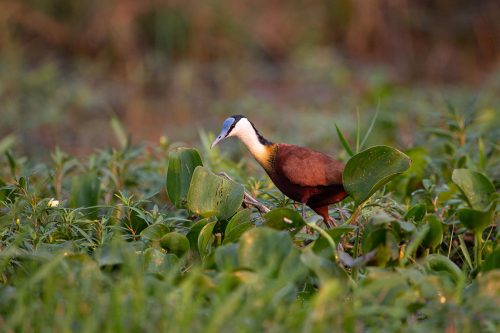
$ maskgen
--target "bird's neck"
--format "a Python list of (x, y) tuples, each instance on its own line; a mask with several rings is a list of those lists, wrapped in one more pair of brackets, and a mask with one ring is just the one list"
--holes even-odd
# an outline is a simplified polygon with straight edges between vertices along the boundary
[(273, 150), (274, 144), (270, 142), (264, 138), (253, 128), (251, 130), (243, 131), (238, 134), (239, 139), (243, 142), (255, 159), (267, 170), (270, 166), (270, 162)]

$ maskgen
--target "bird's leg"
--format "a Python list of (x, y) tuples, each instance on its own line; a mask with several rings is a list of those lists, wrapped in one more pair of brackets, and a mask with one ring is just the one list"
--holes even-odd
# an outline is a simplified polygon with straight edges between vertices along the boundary
[[(314, 234), (314, 230), (311, 227), (307, 226), (305, 228), (306, 232), (308, 235), (312, 235)], [(305, 222), (305, 203), (301, 203), (302, 207), (302, 217), (304, 220)]]

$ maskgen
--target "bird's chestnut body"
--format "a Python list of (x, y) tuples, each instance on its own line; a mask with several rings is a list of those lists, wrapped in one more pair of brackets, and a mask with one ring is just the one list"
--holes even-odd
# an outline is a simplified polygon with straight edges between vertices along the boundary
[(282, 193), (293, 200), (307, 205), (322, 217), (326, 222), (329, 218), (328, 211), (328, 206), (345, 198), (347, 194), (344, 190), (342, 183), (342, 172), (345, 166), (340, 162), (335, 160), (319, 152), (307, 148), (286, 144), (274, 144), (270, 158), (270, 168), (264, 168), (275, 185)]
[(233, 116), (225, 120), (221, 133), (214, 142), (213, 146), (228, 136), (237, 136), (247, 147), (253, 156), (265, 170), (277, 188), (288, 197), (296, 201), (307, 205), (323, 218), (327, 226), (329, 220), (328, 205), (341, 201), (347, 196), (342, 184), (342, 174), (344, 167), (343, 163), (317, 151), (308, 148), (282, 143), (273, 143), (265, 139), (244, 116)]

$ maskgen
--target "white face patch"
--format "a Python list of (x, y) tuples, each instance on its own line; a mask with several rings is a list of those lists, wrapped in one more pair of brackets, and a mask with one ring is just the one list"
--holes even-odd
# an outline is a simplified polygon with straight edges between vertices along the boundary
[(256, 136), (255, 130), (247, 118), (241, 118), (236, 124), (235, 126), (229, 134), (228, 137), (231, 136), (236, 136), (241, 138), (245, 136), (252, 135)]

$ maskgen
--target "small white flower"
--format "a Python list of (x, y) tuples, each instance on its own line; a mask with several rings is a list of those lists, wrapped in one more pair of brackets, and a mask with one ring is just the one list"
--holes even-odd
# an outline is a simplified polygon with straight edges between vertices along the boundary
[(56, 200), (53, 198), (48, 202), (47, 206), (51, 208), (58, 207), (60, 202), (58, 201), (60, 200)]

